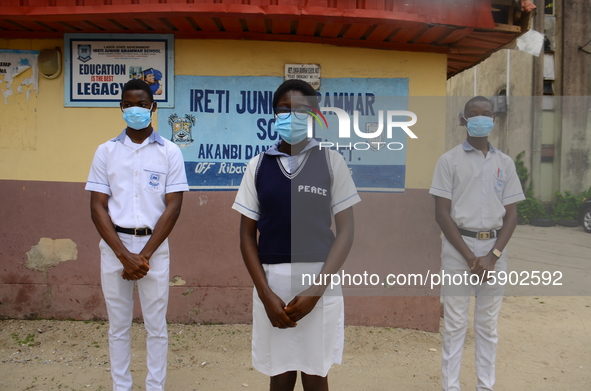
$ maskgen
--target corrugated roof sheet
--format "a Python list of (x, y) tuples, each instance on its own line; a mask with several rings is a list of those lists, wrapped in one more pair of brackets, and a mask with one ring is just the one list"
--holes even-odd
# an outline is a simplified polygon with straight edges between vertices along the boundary
[(490, 0), (407, 0), (403, 1), (385, 0), (0, 0), (0, 38), (60, 38), (65, 33), (132, 33), (173, 34), (178, 38), (207, 39), (244, 39), (306, 42), (345, 46), (442, 53), (448, 54), (448, 77), (478, 63), (525, 31), (529, 21), (529, 13), (522, 12), (514, 0), (495, 0), (495, 6), (503, 15), (494, 14)]

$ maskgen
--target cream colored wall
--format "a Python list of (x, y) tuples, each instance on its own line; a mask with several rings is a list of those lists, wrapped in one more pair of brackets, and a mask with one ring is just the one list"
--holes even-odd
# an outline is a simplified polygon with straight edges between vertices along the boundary
[[(49, 80), (39, 76), (38, 95), (32, 94), (28, 102), (25, 95), (16, 93), (8, 98), (8, 105), (0, 100), (0, 136), (2, 140), (0, 156), (0, 179), (76, 182), (85, 182), (94, 151), (99, 143), (104, 142), (115, 134), (117, 129), (123, 129), (124, 124), (117, 112), (117, 108), (64, 108), (64, 73), (57, 78)], [(63, 40), (14, 40), (0, 39), (0, 48), (26, 50), (52, 49), (56, 47), (63, 49)], [(13, 85), (17, 85), (20, 78), (30, 76), (30, 69), (16, 79)], [(27, 139), (28, 147), (22, 140)], [(7, 135), (10, 140), (6, 143)]]
[[(7, 106), (0, 102), (0, 150), (0, 179), (82, 182), (86, 180), (92, 157), (97, 145), (115, 136), (125, 126), (118, 108), (64, 108), (64, 74), (56, 79), (49, 80), (39, 77), (39, 93), (28, 100), (22, 95), (9, 97)], [(175, 40), (175, 74), (209, 76), (283, 76), (284, 63), (319, 63), (322, 68), (322, 76), (326, 78), (409, 78), (410, 97), (446, 96), (446, 55), (340, 47), (316, 44), (275, 42), (215, 40)], [(419, 138), (407, 140), (407, 188), (428, 189), (436, 161), (445, 149), (444, 128), (445, 106), (428, 104), (423, 99), (410, 98), (409, 109), (418, 116), (418, 123), (411, 128)], [(0, 39), (0, 48), (30, 50), (63, 47), (62, 40), (14, 40)]]

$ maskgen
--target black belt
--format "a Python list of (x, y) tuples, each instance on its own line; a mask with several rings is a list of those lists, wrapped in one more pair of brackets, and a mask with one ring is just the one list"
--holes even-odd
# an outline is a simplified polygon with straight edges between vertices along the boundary
[(137, 236), (144, 236), (151, 235), (153, 231), (149, 228), (125, 228), (115, 225), (115, 228), (116, 232), (132, 235)]
[(461, 235), (475, 238), (480, 240), (496, 238), (498, 235), (499, 230), (482, 231), (476, 232), (466, 230), (459, 228)]

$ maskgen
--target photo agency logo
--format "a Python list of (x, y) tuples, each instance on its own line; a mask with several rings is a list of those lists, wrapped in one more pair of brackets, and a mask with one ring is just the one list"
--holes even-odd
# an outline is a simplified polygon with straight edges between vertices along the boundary
[[(397, 141), (392, 141), (394, 129), (399, 128), (403, 130), (407, 136), (414, 139), (418, 138), (415, 134), (409, 127), (413, 125), (417, 122), (417, 117), (415, 113), (407, 110), (378, 110), (376, 123), (374, 117), (371, 122), (365, 122), (365, 131), (361, 130), (360, 124), (363, 114), (358, 110), (353, 110), (352, 115), (344, 109), (336, 107), (321, 107), (319, 111), (309, 106), (305, 106), (309, 115), (308, 120), (308, 138), (314, 137), (314, 121), (322, 128), (325, 127), (328, 129), (328, 123), (326, 117), (321, 113), (330, 111), (336, 114), (338, 121), (338, 141), (323, 141), (319, 142), (320, 148), (328, 148), (345, 149), (361, 151), (366, 150), (379, 150), (385, 147), (389, 150), (398, 151), (404, 149), (404, 143)], [(352, 122), (354, 134), (365, 141), (352, 141), (351, 123)]]

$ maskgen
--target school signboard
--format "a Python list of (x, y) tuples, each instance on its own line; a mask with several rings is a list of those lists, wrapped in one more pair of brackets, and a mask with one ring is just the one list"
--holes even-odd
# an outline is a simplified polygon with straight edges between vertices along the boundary
[(150, 86), (159, 107), (174, 107), (174, 101), (174, 39), (172, 35), (65, 34), (65, 65), (64, 102), (66, 107), (115, 107), (119, 105), (123, 84), (132, 79), (142, 79)]
[[(273, 126), (274, 122), (272, 99), (274, 90), (283, 82), (283, 77), (241, 77), (175, 76), (175, 107), (159, 109), (158, 133), (181, 147), (191, 190), (234, 190), (238, 188), (247, 162), (279, 140)], [(402, 127), (394, 126), (410, 120), (404, 114), (408, 104), (408, 79), (323, 78), (321, 88), (317, 92), (322, 114), (310, 122), (314, 138), (321, 142), (321, 147), (337, 149), (345, 158), (359, 191), (404, 192), (406, 167), (406, 141), (409, 134)], [(343, 128), (343, 112), (348, 118), (349, 133)]]

